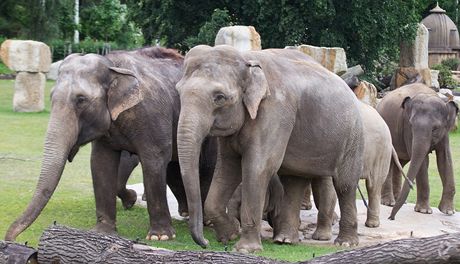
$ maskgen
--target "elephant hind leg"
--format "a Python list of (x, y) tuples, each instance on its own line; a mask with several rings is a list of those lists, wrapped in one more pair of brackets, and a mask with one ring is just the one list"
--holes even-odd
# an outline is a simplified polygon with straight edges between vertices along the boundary
[(118, 168), (118, 181), (117, 196), (122, 200), (122, 204), (125, 209), (130, 209), (135, 203), (137, 199), (137, 194), (134, 190), (126, 188), (127, 181), (135, 167), (139, 164), (139, 160), (137, 156), (126, 151), (122, 151), (120, 157), (120, 162)]
[(179, 162), (175, 161), (170, 161), (167, 167), (167, 184), (176, 198), (178, 205), (178, 212), (180, 216), (184, 217), (188, 217), (188, 208), (185, 190), (184, 188), (180, 171)]
[(311, 237), (315, 240), (330, 240), (332, 237), (332, 228), (334, 215), (334, 211), (336, 203), (337, 198), (332, 181), (332, 177), (325, 177), (321, 178), (317, 178), (312, 180), (312, 188), (315, 204), (318, 210), (317, 222), (317, 226), (315, 231)]
[(299, 240), (298, 230), (300, 225), (300, 219), (299, 215), (302, 198), (308, 181), (304, 178), (293, 176), (280, 176), (280, 178), (284, 188), (285, 194), (282, 201), (281, 211), (278, 215), (272, 219), (273, 223), (274, 234), (273, 238), (275, 243), (288, 244), (297, 243)]
[(379, 216), (380, 214), (380, 209), (381, 195), (382, 183), (381, 181), (377, 182), (366, 179), (366, 188), (368, 193), (369, 201), (368, 207), (367, 210), (367, 218), (365, 224), (365, 226), (373, 228), (374, 227), (378, 227), (380, 224)]

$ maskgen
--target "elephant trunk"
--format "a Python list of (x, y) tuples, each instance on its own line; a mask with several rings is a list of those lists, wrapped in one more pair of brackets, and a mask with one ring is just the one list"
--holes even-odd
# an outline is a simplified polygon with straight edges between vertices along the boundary
[[(15, 240), (17, 236), (33, 223), (46, 205), (54, 192), (60, 179), (71, 148), (75, 144), (77, 136), (76, 126), (70, 127), (72, 123), (69, 119), (68, 115), (63, 118), (53, 117), (52, 113), (48, 126), (47, 133), (44, 145), (44, 155), (40, 175), (35, 192), (32, 199), (27, 208), (19, 218), (11, 224), (5, 236), (5, 240)], [(66, 124), (65, 132), (62, 124)], [(58, 115), (64, 114), (63, 112)]]
[(203, 215), (199, 177), (199, 162), (201, 146), (203, 141), (209, 132), (211, 125), (210, 118), (203, 114), (203, 111), (199, 110), (193, 111), (187, 104), (183, 104), (179, 119), (177, 139), (178, 153), (182, 177), (187, 199), (189, 214), (189, 225), (192, 237), (195, 242), (204, 248), (207, 246), (208, 242), (203, 235)]
[(413, 182), (419, 172), (421, 167), (425, 160), (429, 152), (430, 148), (431, 138), (431, 133), (430, 135), (414, 136), (412, 139), (411, 160), (409, 169), (407, 175), (408, 180), (406, 179), (400, 194), (393, 208), (389, 218), (390, 220), (394, 220), (397, 213), (402, 206), (405, 202), (408, 196), (411, 187), (408, 181), (409, 180)]

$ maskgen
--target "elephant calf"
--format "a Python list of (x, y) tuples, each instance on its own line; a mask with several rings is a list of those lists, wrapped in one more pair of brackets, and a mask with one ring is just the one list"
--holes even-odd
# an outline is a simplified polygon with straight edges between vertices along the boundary
[[(414, 210), (421, 213), (432, 213), (429, 201), (428, 170), (429, 160), (428, 154), (434, 150), (436, 154), (438, 169), (443, 187), (442, 197), (438, 207), (441, 212), (450, 215), (455, 212), (453, 200), (454, 200), (455, 188), (454, 178), (449, 140), (449, 131), (453, 128), (458, 111), (458, 107), (454, 101), (444, 102), (435, 91), (423, 84), (417, 83), (401, 87), (387, 94), (377, 106), (377, 110), (383, 118), (390, 129), (393, 145), (403, 166), (410, 161), (410, 165), (407, 175), (412, 182), (416, 178), (417, 192), (417, 200)], [(401, 191), (401, 178), (398, 172), (393, 171), (385, 183), (382, 193), (382, 200), (385, 204), (394, 205), (390, 218), (393, 218), (406, 199), (409, 191), (409, 185), (405, 183)]]

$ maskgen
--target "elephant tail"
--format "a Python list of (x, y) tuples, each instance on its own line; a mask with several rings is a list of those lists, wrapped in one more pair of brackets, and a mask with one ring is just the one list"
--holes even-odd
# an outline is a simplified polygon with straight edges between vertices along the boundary
[(414, 188), (414, 184), (407, 176), (404, 172), (401, 164), (400, 164), (398, 156), (393, 146), (392, 149), (392, 161), (394, 164), (398, 169), (408, 183), (410, 188), (411, 189), (413, 190)]

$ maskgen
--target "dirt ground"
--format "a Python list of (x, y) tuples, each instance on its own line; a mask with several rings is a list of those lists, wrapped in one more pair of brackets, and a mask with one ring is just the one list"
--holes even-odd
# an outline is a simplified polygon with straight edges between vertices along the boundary
[[(405, 204), (399, 211), (394, 220), (388, 220), (391, 211), (391, 207), (381, 205), (380, 218), (380, 226), (376, 228), (369, 228), (364, 225), (366, 218), (366, 208), (361, 200), (357, 200), (358, 216), (358, 233), (360, 240), (360, 246), (364, 246), (397, 239), (415, 237), (426, 237), (449, 233), (460, 232), (460, 213), (448, 216), (440, 212), (437, 208), (433, 208), (433, 214), (421, 214), (414, 211), (414, 204)], [(314, 205), (312, 210), (302, 210), (300, 214), (301, 220), (301, 231), (299, 233), (301, 239), (301, 243), (323, 245), (333, 245), (333, 242), (338, 233), (338, 223), (333, 226), (333, 239), (329, 241), (318, 241), (310, 239), (316, 227), (316, 219), (317, 211)], [(171, 191), (168, 188), (168, 202), (172, 217), (181, 220), (184, 219), (178, 215), (177, 209), (177, 203)], [(145, 202), (141, 198), (143, 191), (143, 184), (136, 184), (127, 187), (136, 190), (138, 197), (137, 203), (146, 206)], [(262, 237), (267, 238), (272, 238), (272, 230), (265, 221), (262, 226)], [(339, 209), (337, 205), (336, 211), (339, 215)]]

